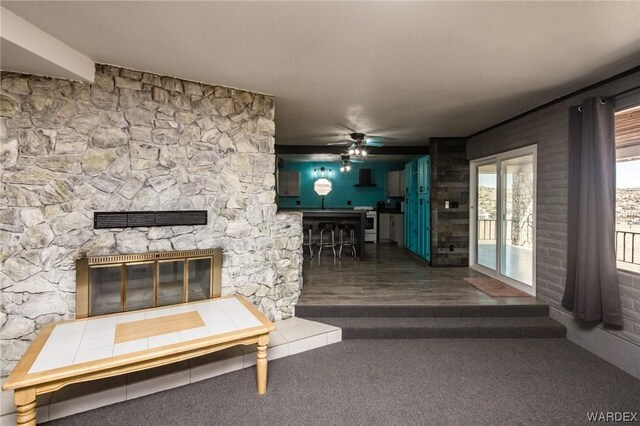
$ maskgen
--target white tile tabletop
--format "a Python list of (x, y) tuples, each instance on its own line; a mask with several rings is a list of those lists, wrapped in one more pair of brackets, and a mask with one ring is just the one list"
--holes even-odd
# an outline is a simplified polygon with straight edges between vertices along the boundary
[[(125, 313), (113, 316), (91, 318), (56, 325), (29, 371), (30, 374), (115, 356), (137, 352), (164, 346), (259, 326), (261, 322), (236, 298), (209, 300), (145, 311)], [(197, 312), (205, 325), (189, 329), (147, 337), (120, 343), (115, 343), (116, 327), (121, 324), (173, 315), (188, 312)]]

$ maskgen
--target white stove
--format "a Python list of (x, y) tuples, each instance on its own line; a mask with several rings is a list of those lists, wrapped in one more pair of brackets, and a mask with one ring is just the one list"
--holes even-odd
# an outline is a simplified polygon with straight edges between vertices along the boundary
[(375, 244), (377, 241), (377, 212), (373, 210), (373, 207), (369, 206), (354, 206), (354, 210), (366, 212), (366, 220), (365, 233), (364, 238), (365, 242), (370, 242)]

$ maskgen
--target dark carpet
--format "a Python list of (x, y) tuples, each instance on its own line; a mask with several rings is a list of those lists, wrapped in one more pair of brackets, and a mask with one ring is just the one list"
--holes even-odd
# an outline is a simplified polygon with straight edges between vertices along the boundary
[(586, 424), (588, 411), (640, 411), (640, 381), (564, 339), (432, 339), (428, 340), (352, 340), (270, 362), (268, 393), (264, 396), (256, 395), (254, 367), (186, 386), (98, 409), (48, 423), (52, 425), (341, 425), (413, 424), (550, 425)]

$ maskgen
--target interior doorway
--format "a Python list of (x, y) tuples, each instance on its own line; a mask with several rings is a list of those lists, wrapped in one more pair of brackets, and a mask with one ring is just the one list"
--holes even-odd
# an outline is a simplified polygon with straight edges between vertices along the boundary
[(470, 249), (471, 247), (470, 267), (501, 280), (530, 294), (535, 296), (535, 264), (536, 184), (536, 145), (476, 160), (471, 162)]

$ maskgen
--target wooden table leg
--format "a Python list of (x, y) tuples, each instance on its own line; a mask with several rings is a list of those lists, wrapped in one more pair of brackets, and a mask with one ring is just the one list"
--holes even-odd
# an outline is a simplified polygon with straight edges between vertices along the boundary
[(17, 425), (21, 425), (36, 426), (36, 397), (35, 388), (24, 388), (14, 390), (14, 398), (17, 414), (17, 420), (16, 418)]
[(269, 335), (265, 334), (258, 337), (257, 352), (257, 388), (259, 394), (265, 394), (267, 387), (267, 347), (269, 339)]

